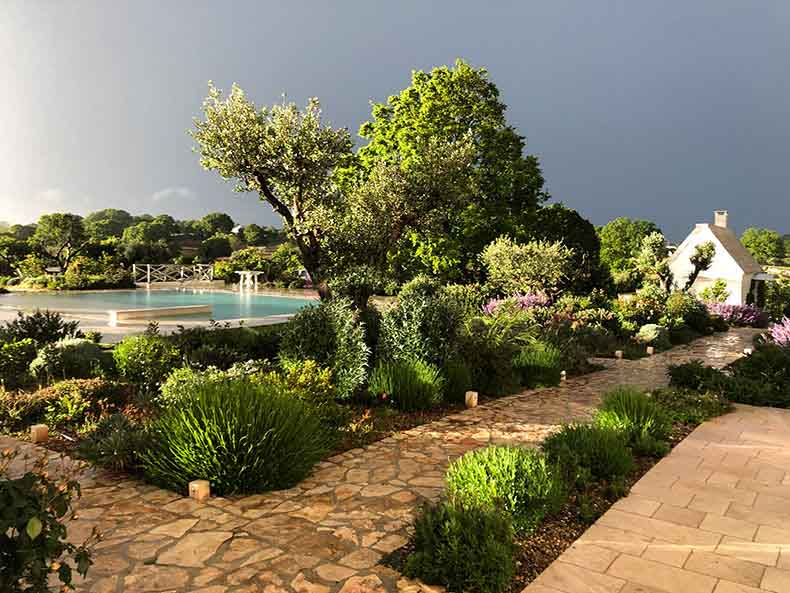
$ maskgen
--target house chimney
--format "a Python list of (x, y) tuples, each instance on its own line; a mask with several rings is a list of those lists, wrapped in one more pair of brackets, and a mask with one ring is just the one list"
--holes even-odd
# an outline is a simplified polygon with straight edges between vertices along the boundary
[(714, 213), (714, 225), (723, 228), (727, 228), (728, 224), (728, 211), (724, 210), (716, 210)]

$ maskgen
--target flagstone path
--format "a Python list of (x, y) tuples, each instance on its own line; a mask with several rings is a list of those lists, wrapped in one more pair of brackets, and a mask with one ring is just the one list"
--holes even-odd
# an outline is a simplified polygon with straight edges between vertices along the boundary
[[(82, 477), (83, 496), (78, 503), (79, 517), (68, 525), (69, 538), (79, 543), (97, 526), (104, 538), (94, 549), (95, 563), (86, 579), (79, 582), (76, 591), (95, 593), (146, 593), (150, 592), (197, 593), (416, 593), (428, 589), (401, 577), (397, 572), (378, 564), (382, 556), (406, 544), (411, 517), (422, 501), (439, 497), (447, 463), (467, 451), (493, 443), (537, 444), (561, 423), (589, 418), (603, 391), (620, 384), (655, 387), (666, 383), (666, 365), (699, 358), (719, 367), (737, 358), (751, 343), (753, 330), (732, 330), (638, 361), (605, 361), (608, 369), (566, 381), (561, 387), (528, 391), (495, 401), (392, 436), (364, 448), (352, 450), (319, 463), (310, 478), (290, 490), (231, 499), (213, 498), (204, 504), (140, 482), (89, 469)], [(0, 436), (0, 448), (11, 446), (30, 452), (34, 446)], [(529, 593), (556, 593), (556, 588), (534, 589)], [(15, 462), (21, 472), (22, 457)], [(602, 588), (577, 590), (610, 591)]]

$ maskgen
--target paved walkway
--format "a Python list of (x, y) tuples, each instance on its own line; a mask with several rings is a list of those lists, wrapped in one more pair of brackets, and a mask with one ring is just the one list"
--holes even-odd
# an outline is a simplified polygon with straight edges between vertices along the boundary
[(523, 593), (731, 593), (790, 592), (790, 410), (738, 406), (736, 412), (703, 424), (652, 469), (634, 487), (630, 495), (616, 503), (580, 539), (532, 583)]
[[(393, 436), (365, 448), (349, 451), (319, 464), (311, 477), (293, 489), (235, 499), (212, 499), (205, 504), (131, 480), (120, 480), (103, 472), (91, 472), (81, 480), (83, 487), (79, 516), (69, 527), (69, 537), (80, 542), (96, 525), (104, 534), (104, 540), (95, 547), (94, 564), (87, 580), (78, 583), (77, 591), (96, 593), (190, 592), (195, 593), (346, 593), (385, 592), (416, 593), (422, 588), (378, 563), (382, 556), (407, 542), (409, 521), (422, 500), (438, 498), (448, 462), (469, 450), (493, 443), (537, 444), (561, 423), (589, 418), (603, 391), (622, 383), (653, 387), (666, 383), (666, 365), (703, 357), (709, 364), (722, 365), (738, 357), (751, 342), (753, 330), (733, 330), (639, 361), (609, 361), (609, 369), (568, 381), (562, 387), (530, 391), (493, 402)], [(0, 447), (25, 445), (0, 437)], [(578, 591), (610, 591), (600, 587)], [(621, 563), (615, 563), (607, 570), (618, 569)]]

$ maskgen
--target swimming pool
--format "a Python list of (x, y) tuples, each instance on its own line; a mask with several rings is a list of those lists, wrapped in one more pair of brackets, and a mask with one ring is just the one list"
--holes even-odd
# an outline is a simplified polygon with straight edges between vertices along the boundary
[(224, 320), (262, 318), (277, 315), (293, 314), (314, 300), (307, 298), (276, 296), (217, 290), (185, 289), (175, 290), (153, 290), (140, 289), (134, 290), (83, 292), (58, 292), (36, 293), (14, 292), (0, 296), (0, 307), (25, 310), (46, 309), (88, 318), (106, 319), (108, 310), (157, 308), (196, 305), (212, 305), (212, 313), (185, 315), (168, 319), (182, 318), (192, 320), (207, 319)]

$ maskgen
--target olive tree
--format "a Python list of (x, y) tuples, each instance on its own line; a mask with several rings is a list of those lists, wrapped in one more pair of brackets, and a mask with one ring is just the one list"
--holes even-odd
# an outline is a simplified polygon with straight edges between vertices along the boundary
[(574, 253), (572, 249), (565, 246), (561, 241), (550, 242), (537, 240), (521, 244), (503, 236), (490, 243), (482, 252), (481, 259), (486, 268), (489, 284), (502, 295), (533, 292), (541, 292), (554, 297), (560, 293), (570, 275)]
[(226, 98), (222, 92), (210, 83), (208, 95), (203, 104), (204, 118), (194, 120), (195, 129), (190, 132), (196, 142), (201, 164), (205, 169), (216, 171), (226, 180), (236, 179), (236, 192), (256, 192), (282, 219), (286, 231), (299, 250), (302, 263), (316, 285), (322, 285), (326, 278), (322, 240), (325, 230), (322, 223), (342, 200), (332, 180), (333, 170), (350, 157), (352, 144), (348, 130), (333, 128), (322, 123), (320, 104), (317, 99), (310, 99), (305, 109), (301, 111), (293, 102), (258, 108), (247, 98), (239, 86), (234, 85)]

